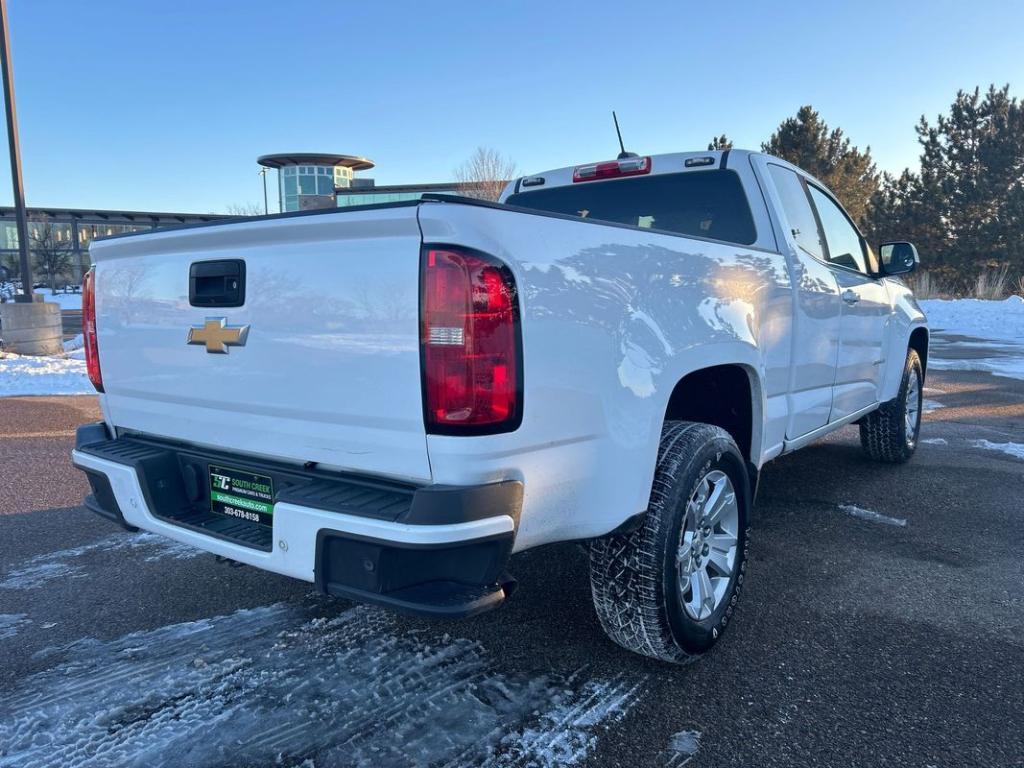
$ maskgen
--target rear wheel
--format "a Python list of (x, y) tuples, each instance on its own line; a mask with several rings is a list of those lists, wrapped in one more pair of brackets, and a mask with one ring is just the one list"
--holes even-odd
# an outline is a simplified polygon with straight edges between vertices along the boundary
[(746, 565), (750, 497), (746, 464), (730, 435), (716, 426), (688, 422), (669, 422), (664, 426), (650, 503), (642, 525), (632, 532), (605, 537), (591, 546), (591, 581), (594, 603), (601, 625), (612, 640), (631, 651), (673, 663), (688, 663), (715, 643), (731, 619), (742, 586)]
[(916, 449), (920, 430), (923, 400), (923, 371), (918, 353), (910, 348), (907, 356), (900, 388), (896, 398), (882, 405), (878, 409), (862, 419), (860, 423), (860, 438), (862, 447), (867, 455), (877, 461), (900, 463), (907, 461)]

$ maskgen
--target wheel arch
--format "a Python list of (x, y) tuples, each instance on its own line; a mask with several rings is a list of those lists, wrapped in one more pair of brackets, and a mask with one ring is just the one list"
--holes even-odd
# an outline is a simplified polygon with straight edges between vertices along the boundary
[(755, 369), (744, 363), (723, 363), (691, 370), (680, 377), (669, 396), (664, 415), (664, 421), (681, 420), (712, 424), (726, 430), (733, 438), (751, 468), (759, 466), (761, 450), (763, 415), (763, 394), (760, 377)]
[(927, 370), (927, 366), (929, 342), (929, 333), (927, 328), (923, 326), (916, 326), (911, 333), (908, 342), (908, 349), (914, 349), (918, 354), (921, 360), (922, 369), (922, 373), (925, 374)]

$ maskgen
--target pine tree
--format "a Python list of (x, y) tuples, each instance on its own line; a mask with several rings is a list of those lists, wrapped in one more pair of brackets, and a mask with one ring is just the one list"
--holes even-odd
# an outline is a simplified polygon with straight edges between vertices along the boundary
[(727, 150), (733, 148), (733, 142), (724, 133), (720, 135), (713, 137), (712, 141), (708, 143), (708, 151), (717, 150)]
[(922, 149), (920, 170), (916, 173), (905, 172), (898, 180), (887, 177), (875, 199), (876, 209), (872, 215), (872, 225), (887, 237), (914, 240), (926, 265), (954, 290), (968, 286), (981, 269), (1007, 263), (1017, 275), (1024, 271), (1024, 103), (1010, 97), (1008, 86), (998, 90), (992, 85), (986, 93), (958, 91), (947, 115), (938, 115), (934, 124), (922, 117), (916, 129)]
[(978, 88), (971, 95), (959, 91), (948, 116), (939, 115), (934, 128), (922, 117), (918, 132), (925, 150), (922, 160), (922, 177), (934, 177), (942, 196), (940, 212), (948, 223), (950, 237), (954, 245), (956, 261), (980, 267), (1012, 258), (1020, 264), (1021, 253), (1011, 254), (1008, 249), (1020, 249), (1024, 223), (1019, 217), (1015, 220), (1005, 206), (1018, 198), (1024, 178), (1024, 109), (1018, 100), (1009, 98), (1008, 86), (998, 90), (992, 85), (983, 99)]
[(879, 174), (871, 157), (869, 146), (862, 152), (847, 139), (839, 128), (830, 131), (828, 126), (811, 106), (802, 106), (795, 117), (786, 119), (762, 146), (764, 151), (793, 163), (822, 181), (838, 198), (852, 218), (862, 227), (870, 226), (869, 211), (871, 198), (879, 191)]

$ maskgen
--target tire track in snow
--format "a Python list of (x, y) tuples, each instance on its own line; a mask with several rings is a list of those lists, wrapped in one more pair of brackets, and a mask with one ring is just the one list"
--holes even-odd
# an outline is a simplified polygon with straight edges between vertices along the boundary
[(280, 604), (128, 635), (113, 641), (84, 640), (42, 654), (55, 665), (27, 678), (0, 700), (0, 767), (25, 766), (141, 766), (296, 765), (311, 759), (316, 765), (377, 766), (501, 765), (550, 767), (576, 764), (590, 753), (602, 728), (623, 718), (644, 690), (645, 677), (621, 674), (609, 679), (593, 679), (584, 668), (571, 675), (519, 676), (492, 671), (487, 650), (473, 641), (400, 628), (395, 617), (373, 608), (359, 607), (325, 618), (312, 609)]
[(87, 575), (84, 567), (74, 561), (85, 555), (139, 550), (144, 556), (145, 561), (152, 562), (168, 557), (187, 559), (207, 554), (198, 549), (155, 534), (144, 532), (134, 534), (125, 532), (113, 534), (95, 542), (77, 547), (60, 550), (35, 556), (20, 567), (6, 573), (0, 583), (0, 589), (31, 589), (43, 586), (56, 579), (81, 578)]
[(643, 679), (630, 682), (621, 674), (608, 681), (585, 681), (580, 690), (568, 689), (554, 699), (554, 707), (539, 717), (537, 724), (504, 738), (505, 751), (495, 755), (483, 764), (485, 768), (538, 766), (544, 768), (573, 765), (585, 758), (597, 741), (596, 726), (605, 728), (623, 718), (646, 687)]
[(11, 638), (17, 635), (21, 629), (31, 623), (26, 614), (0, 614), (0, 640)]

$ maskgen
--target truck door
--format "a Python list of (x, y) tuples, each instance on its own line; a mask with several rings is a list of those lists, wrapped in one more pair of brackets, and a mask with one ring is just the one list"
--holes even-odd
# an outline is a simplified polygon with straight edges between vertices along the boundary
[(784, 166), (768, 162), (767, 169), (778, 196), (788, 242), (783, 248), (790, 263), (794, 288), (794, 309), (792, 343), (792, 361), (789, 386), (789, 420), (786, 433), (787, 439), (795, 439), (827, 424), (832, 410), (833, 389), (839, 352), (841, 305), (837, 280), (826, 260), (826, 249), (803, 182), (797, 174)]
[(866, 243), (841, 207), (827, 193), (808, 182), (808, 190), (825, 236), (829, 263), (839, 287), (842, 306), (839, 353), (830, 421), (835, 421), (877, 403), (884, 368), (885, 340), (891, 315), (888, 293), (880, 279), (871, 276)]

